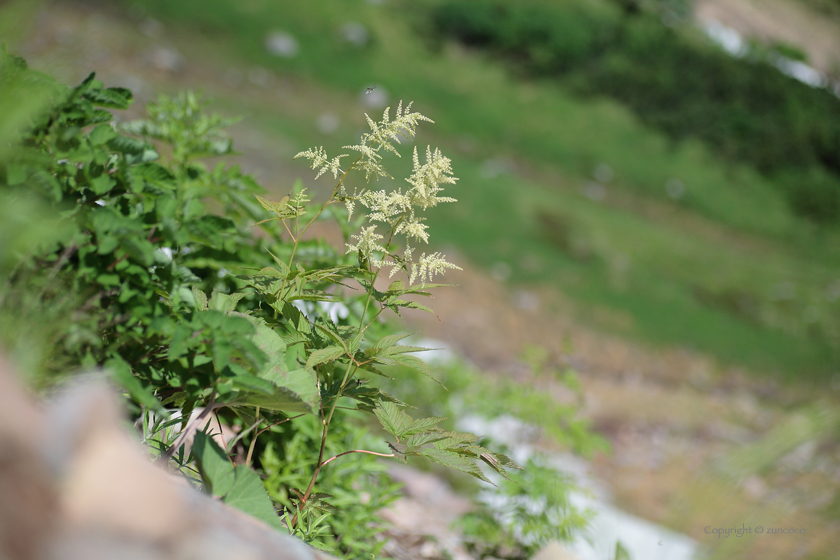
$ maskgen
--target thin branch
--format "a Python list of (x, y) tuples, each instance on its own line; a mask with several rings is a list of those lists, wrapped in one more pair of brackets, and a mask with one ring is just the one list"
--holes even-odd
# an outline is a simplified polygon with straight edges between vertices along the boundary
[[(248, 452), (246, 458), (245, 465), (250, 466), (252, 455), (255, 447), (257, 436), (256, 438), (256, 434), (252, 439), (251, 443), (250, 443)], [(259, 423), (259, 419), (260, 407), (258, 406), (256, 407), (255, 418), (256, 422)]]
[(395, 457), (395, 454), (391, 453), (390, 454), (386, 454), (364, 450), (352, 450), (350, 451), (346, 451), (328, 459), (322, 463), (322, 467), (334, 460), (345, 455), (353, 453), (361, 453), (373, 455), (383, 457)]

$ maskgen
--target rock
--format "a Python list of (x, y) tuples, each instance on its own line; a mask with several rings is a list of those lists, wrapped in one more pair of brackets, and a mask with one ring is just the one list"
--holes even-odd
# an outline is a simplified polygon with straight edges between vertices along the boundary
[(201, 493), (180, 478), (154, 465), (126, 429), (119, 398), (100, 374), (72, 384), (56, 401), (39, 409), (19, 386), (8, 365), (0, 355), (0, 557), (24, 560), (109, 560), (115, 558), (130, 560), (329, 560), (329, 556)]
[(533, 560), (578, 560), (578, 557), (557, 541), (551, 541), (536, 554), (534, 555)]
[(368, 44), (370, 40), (370, 34), (365, 26), (357, 22), (349, 22), (340, 26), (339, 33), (343, 40), (352, 45), (358, 47), (362, 47)]
[(298, 54), (299, 48), (298, 42), (294, 36), (284, 31), (276, 31), (269, 34), (266, 38), (265, 45), (268, 52), (274, 55), (286, 58), (293, 58)]

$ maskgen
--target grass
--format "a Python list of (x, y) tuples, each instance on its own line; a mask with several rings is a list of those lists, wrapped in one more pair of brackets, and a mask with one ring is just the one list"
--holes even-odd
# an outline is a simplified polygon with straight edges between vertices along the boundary
[[(422, 129), (420, 141), (440, 145), (452, 156), (460, 184), (451, 191), (461, 201), (430, 216), (433, 239), (454, 243), (474, 261), (486, 266), (505, 260), (514, 268), (513, 282), (552, 284), (577, 300), (580, 318), (599, 324), (588, 309), (604, 307), (629, 320), (599, 326), (655, 344), (688, 346), (716, 356), (723, 361), (783, 374), (819, 376), (836, 370), (840, 323), (835, 293), (840, 266), (836, 231), (817, 232), (790, 213), (779, 190), (751, 168), (720, 163), (703, 145), (695, 142), (671, 143), (664, 136), (641, 125), (629, 111), (607, 100), (575, 98), (556, 82), (524, 80), (482, 56), (452, 45), (430, 50), (416, 32), (418, 4), (332, 1), (277, 4), (263, 0), (234, 3), (223, 0), (164, 2), (160, 0), (139, 0), (131, 2), (190, 36), (203, 35), (214, 43), (204, 50), (226, 48), (228, 61), (240, 60), (243, 68), (260, 65), (298, 81), (313, 93), (290, 100), (264, 100), (241, 92), (221, 101), (233, 112), (259, 115), (250, 123), (269, 135), (283, 134), (302, 149), (315, 142), (335, 152), (362, 128), (356, 97), (364, 86), (376, 84), (396, 99), (416, 99), (416, 108), (439, 122), (435, 127)], [(263, 39), (272, 30), (291, 31), (300, 43), (300, 55), (291, 59), (274, 58), (265, 51)], [(608, 164), (613, 176), (600, 203), (581, 195), (597, 165)], [(353, 48), (340, 40), (338, 28), (349, 21), (364, 22), (372, 37), (369, 46)], [(344, 124), (328, 139), (312, 131), (316, 117), (329, 108)], [(489, 178), (482, 172), (487, 160), (502, 157), (516, 162), (517, 171)], [(670, 200), (665, 186), (676, 179), (685, 185), (681, 199)]]

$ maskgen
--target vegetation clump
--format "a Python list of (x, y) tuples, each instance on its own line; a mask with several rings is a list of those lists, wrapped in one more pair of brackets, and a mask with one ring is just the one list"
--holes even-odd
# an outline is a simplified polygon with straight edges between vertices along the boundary
[[(4, 233), (15, 253), (0, 253), (4, 282), (0, 291), (3, 345), (27, 363), (33, 385), (49, 388), (68, 374), (102, 366), (129, 396), (134, 417), (152, 456), (176, 467), (214, 496), (318, 547), (352, 557), (369, 557), (382, 547), (377, 511), (396, 498), (396, 489), (371, 456), (398, 458), (421, 457), (489, 483), (488, 472), (504, 477), (518, 466), (505, 455), (482, 447), (477, 435), (440, 428), (443, 417), (414, 418), (405, 411), (409, 405), (372, 382), (411, 369), (433, 378), (431, 370), (412, 353), (427, 349), (403, 344), (406, 336), (381, 319), (387, 310), (430, 309), (412, 299), (440, 286), (431, 280), (456, 267), (438, 252), (421, 252), (416, 248), (430, 239), (422, 213), (454, 198), (443, 195), (444, 186), (456, 184), (448, 157), (428, 146), (423, 159), (415, 147), (407, 188), (373, 190), (365, 186), (369, 180), (389, 176), (382, 156), (399, 153), (400, 143), (414, 139), (418, 123), (432, 121), (401, 102), (392, 118), (387, 108), (378, 123), (366, 116), (370, 131), (345, 150), (359, 154), (347, 167), (320, 147), (301, 152), (319, 176), (330, 173), (337, 182), (329, 198), (316, 206), (299, 184), (276, 202), (236, 166), (206, 166), (201, 159), (232, 154), (232, 144), (223, 129), (233, 121), (205, 113), (206, 101), (189, 93), (148, 104), (148, 118), (118, 125), (109, 110), (129, 108), (134, 96), (124, 88), (107, 88), (92, 74), (77, 87), (67, 88), (27, 68), (24, 60), (2, 53), (0, 106), (9, 108), (20, 126), (4, 127), (0, 159), (0, 208), (27, 209), (22, 227)], [(306, 236), (312, 224), (322, 219), (337, 219), (344, 235), (344, 250)], [(212, 436), (225, 423), (237, 433), (223, 448)], [(369, 422), (377, 422), (391, 439), (385, 444), (369, 435)], [(365, 177), (364, 187), (349, 188), (350, 177)], [(377, 282), (387, 269), (391, 282), (385, 289)], [(28, 222), (50, 216), (41, 229)], [(193, 435), (192, 449), (183, 445)]]

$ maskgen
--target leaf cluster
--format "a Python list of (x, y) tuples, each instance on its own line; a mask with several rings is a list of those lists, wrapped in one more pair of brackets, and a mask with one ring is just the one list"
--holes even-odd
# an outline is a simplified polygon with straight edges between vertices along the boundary
[(492, 452), (477, 444), (479, 437), (473, 434), (442, 430), (436, 425), (446, 419), (432, 417), (415, 420), (395, 403), (381, 402), (374, 412), (384, 429), (397, 440), (388, 444), (395, 454), (404, 460), (411, 456), (422, 456), (445, 467), (460, 471), (492, 484), (475, 461), (480, 461), (505, 478), (509, 478), (506, 469), (521, 469), (510, 458), (503, 454)]

